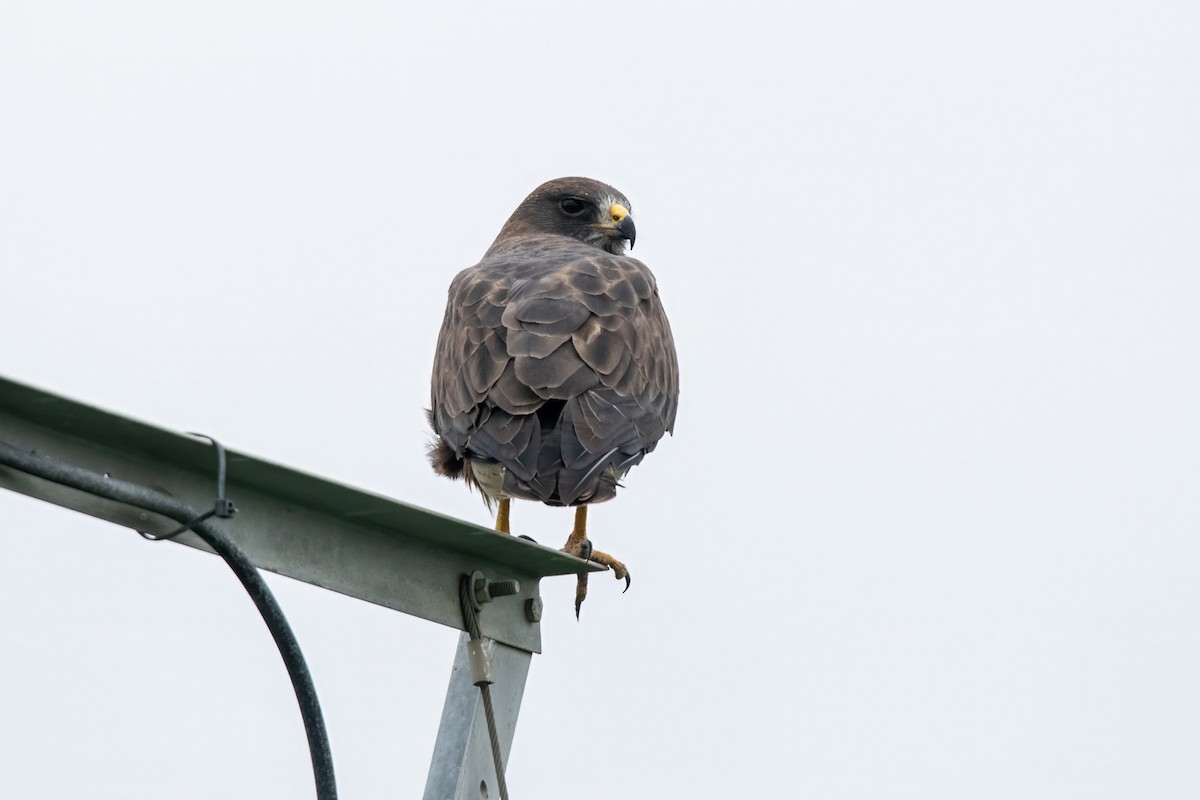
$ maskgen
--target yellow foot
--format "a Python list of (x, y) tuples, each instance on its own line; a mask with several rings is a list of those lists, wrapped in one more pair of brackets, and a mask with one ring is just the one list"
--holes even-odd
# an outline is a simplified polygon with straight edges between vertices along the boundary
[[(631, 584), (631, 576), (625, 564), (607, 553), (592, 549), (588, 540), (583, 539), (574, 543), (569, 540), (563, 551), (608, 567), (613, 573), (615, 578), (627, 582), (623, 592), (627, 591)], [(575, 604), (576, 617), (579, 618), (581, 606), (587, 595), (588, 589), (588, 573), (584, 572), (577, 575), (577, 582)]]
[(495, 527), (496, 531), (507, 534), (510, 533), (510, 499), (506, 497), (499, 499), (499, 507)]

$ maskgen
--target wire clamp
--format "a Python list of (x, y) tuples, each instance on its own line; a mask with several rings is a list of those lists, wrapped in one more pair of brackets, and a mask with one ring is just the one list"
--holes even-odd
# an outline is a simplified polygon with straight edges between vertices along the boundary
[(503, 761), (490, 690), (493, 679), (491, 660), (495, 647), (495, 642), (482, 636), (478, 616), (484, 605), (497, 597), (520, 594), (520, 583), (514, 580), (493, 581), (486, 578), (481, 570), (475, 570), (470, 574), (462, 574), (459, 586), (460, 605), (464, 621), (464, 628), (469, 638), (467, 649), (472, 676), (472, 683), (479, 688), (481, 693), (499, 791), (501, 800), (509, 800)]
[(225, 494), (226, 486), (227, 462), (225, 449), (218, 440), (204, 434), (189, 432), (190, 435), (206, 439), (211, 442), (216, 451), (218, 464), (217, 477), (217, 496), (212, 510), (203, 513), (172, 531), (162, 535), (155, 535), (142, 531), (137, 531), (142, 537), (152, 541), (160, 541), (174, 538), (190, 530), (197, 524), (215, 516), (224, 519), (228, 519), (236, 513), (237, 509), (232, 500), (228, 499)]

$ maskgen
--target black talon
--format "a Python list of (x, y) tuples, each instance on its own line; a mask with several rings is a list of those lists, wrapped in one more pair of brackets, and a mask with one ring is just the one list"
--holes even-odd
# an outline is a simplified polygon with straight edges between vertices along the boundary
[(582, 573), (577, 576), (577, 593), (575, 601), (575, 610), (577, 622), (579, 619), (581, 606), (587, 594), (587, 573)]
[(580, 550), (579, 557), (583, 559), (586, 562), (590, 562), (593, 551), (593, 546), (590, 540), (585, 538), (580, 543)]
[(520, 538), (528, 541), (533, 543), (537, 543), (536, 540), (531, 537), (527, 535), (518, 535), (517, 539), (518, 538)]
[(625, 576), (626, 586), (622, 591), (622, 593), (627, 592), (631, 585), (631, 576), (628, 574)]

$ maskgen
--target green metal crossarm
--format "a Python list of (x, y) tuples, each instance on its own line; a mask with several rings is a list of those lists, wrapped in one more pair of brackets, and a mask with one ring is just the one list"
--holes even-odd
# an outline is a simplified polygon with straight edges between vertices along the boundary
[[(517, 579), (522, 592), (490, 602), (480, 619), (483, 635), (525, 651), (540, 652), (540, 625), (526, 615), (526, 601), (536, 598), (541, 577), (604, 569), (554, 549), (230, 450), (228, 454), (228, 497), (236, 503), (239, 512), (229, 520), (212, 520), (258, 567), (462, 630), (463, 624), (457, 589), (461, 575), (479, 570), (492, 580)], [(134, 420), (0, 377), (0, 444), (158, 490), (204, 510), (211, 508), (216, 495), (216, 454), (208, 441)], [(177, 522), (144, 510), (69, 488), (0, 464), (0, 486), (141, 531), (161, 535), (178, 528)], [(186, 532), (172, 540), (207, 551), (198, 537)]]

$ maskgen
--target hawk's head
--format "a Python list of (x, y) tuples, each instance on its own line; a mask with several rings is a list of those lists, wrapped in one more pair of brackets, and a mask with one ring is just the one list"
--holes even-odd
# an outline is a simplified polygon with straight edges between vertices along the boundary
[(518, 206), (503, 227), (492, 248), (506, 240), (540, 234), (569, 236), (614, 254), (623, 254), (626, 239), (632, 249), (637, 232), (629, 212), (630, 202), (613, 187), (595, 180), (579, 177), (568, 177), (553, 180), (539, 186)]

